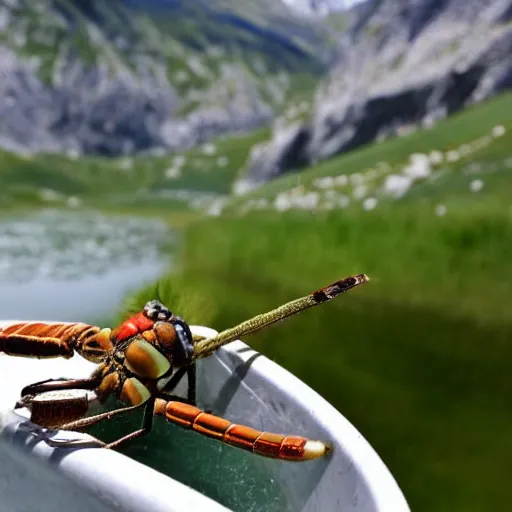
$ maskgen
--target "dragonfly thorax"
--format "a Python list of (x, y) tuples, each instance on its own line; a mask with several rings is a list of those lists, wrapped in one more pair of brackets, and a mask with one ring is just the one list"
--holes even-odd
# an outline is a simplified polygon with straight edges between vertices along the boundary
[(111, 338), (114, 345), (113, 355), (114, 360), (135, 376), (145, 379), (157, 380), (172, 372), (174, 368), (188, 365), (192, 362), (193, 346), (193, 338), (189, 327), (183, 319), (172, 314), (172, 312), (159, 302), (154, 300), (147, 303), (143, 311), (133, 316), (112, 331)]

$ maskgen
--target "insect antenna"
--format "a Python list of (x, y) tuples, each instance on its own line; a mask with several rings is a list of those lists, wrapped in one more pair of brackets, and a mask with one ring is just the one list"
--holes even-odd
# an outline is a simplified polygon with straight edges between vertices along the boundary
[(221, 346), (227, 343), (238, 339), (242, 336), (248, 335), (305, 310), (331, 300), (343, 293), (355, 287), (368, 282), (369, 278), (364, 274), (360, 274), (355, 276), (351, 276), (333, 283), (306, 296), (296, 299), (268, 312), (256, 316), (239, 324), (234, 327), (222, 331), (215, 336), (207, 339), (200, 339), (195, 343), (193, 357), (194, 360), (208, 356)]

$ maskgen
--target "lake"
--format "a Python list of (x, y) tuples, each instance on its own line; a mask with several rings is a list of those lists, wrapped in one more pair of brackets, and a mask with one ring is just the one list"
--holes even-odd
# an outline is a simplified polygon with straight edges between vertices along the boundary
[(39, 212), (1, 219), (0, 227), (0, 319), (81, 321), (90, 322), (106, 319), (112, 316), (128, 293), (155, 279), (165, 271), (169, 264), (171, 248), (175, 239), (166, 224), (157, 220), (124, 216), (111, 216), (92, 211), (69, 211), (54, 209), (46, 209)]

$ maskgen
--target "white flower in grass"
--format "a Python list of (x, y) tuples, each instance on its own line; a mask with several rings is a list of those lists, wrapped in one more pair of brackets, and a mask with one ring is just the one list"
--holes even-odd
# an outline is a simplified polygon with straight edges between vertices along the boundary
[(225, 204), (225, 199), (217, 199), (210, 204), (206, 212), (208, 216), (220, 216), (223, 210), (223, 208)]
[(349, 197), (345, 195), (340, 195), (338, 198), (338, 206), (343, 209), (348, 207), (349, 206), (351, 201)]
[(34, 155), (30, 153), (26, 152), (21, 152), (16, 154), (23, 160), (29, 161), (34, 159)]
[(447, 208), (446, 206), (442, 204), (438, 204), (435, 208), (435, 214), (440, 217), (444, 216), (447, 212)]
[(52, 202), (53, 201), (57, 201), (61, 198), (61, 194), (56, 191), (52, 189), (47, 188), (43, 188), (39, 190), (40, 198), (44, 201)]
[(471, 142), (470, 144), (472, 151), (478, 151), (486, 148), (492, 141), (492, 137), (490, 135), (486, 135), (484, 136), (479, 138)]
[(175, 167), (171, 167), (165, 170), (165, 177), (168, 179), (175, 179), (180, 177), (181, 173), (180, 169)]
[(177, 155), (173, 157), (172, 161), (173, 167), (180, 167), (184, 165), (186, 161), (186, 158), (182, 155)]
[(433, 165), (438, 165), (443, 162), (444, 157), (442, 152), (437, 150), (433, 150), (428, 155), (430, 163)]
[(469, 155), (472, 151), (472, 149), (470, 145), (468, 144), (464, 144), (459, 147), (459, 150), (458, 150), (461, 157), (465, 157)]
[(349, 180), (353, 186), (358, 186), (363, 184), (365, 180), (363, 175), (360, 173), (355, 173), (350, 175), (349, 176)]
[(353, 190), (352, 194), (354, 199), (359, 200), (361, 200), (365, 198), (368, 192), (367, 186), (363, 185), (357, 185)]
[(376, 208), (378, 201), (375, 197), (367, 197), (363, 202), (363, 209), (366, 211), (370, 211)]
[(505, 135), (506, 131), (505, 127), (502, 125), (498, 125), (492, 128), (492, 136), (496, 138), (500, 137), (504, 135)]
[(279, 211), (285, 211), (291, 208), (292, 207), (292, 203), (290, 198), (287, 194), (283, 193), (281, 193), (275, 198), (274, 203), (274, 208)]
[(309, 192), (301, 196), (297, 196), (294, 200), (295, 205), (299, 208), (311, 211), (316, 209), (319, 201), (320, 195), (316, 192)]
[(446, 160), (449, 162), (455, 162), (459, 160), (460, 158), (459, 152), (456, 150), (451, 150), (446, 153)]
[(410, 157), (410, 161), (414, 163), (417, 162), (425, 162), (429, 163), (429, 156), (425, 154), (421, 153), (411, 153), (409, 159)]
[(435, 119), (432, 117), (427, 117), (423, 120), (422, 124), (425, 129), (430, 129), (434, 127), (435, 123)]
[(67, 206), (71, 208), (78, 208), (82, 203), (81, 199), (75, 196), (70, 196), (67, 200)]
[(481, 191), (484, 185), (484, 182), (480, 179), (476, 179), (470, 182), (470, 190), (475, 193)]
[(133, 161), (131, 158), (127, 157), (120, 160), (119, 164), (119, 168), (123, 170), (128, 170), (132, 169), (133, 165)]
[(75, 148), (68, 149), (66, 153), (68, 158), (72, 160), (76, 160), (78, 159), (80, 155), (80, 151), (79, 150)]
[(347, 175), (343, 174), (334, 178), (334, 185), (337, 186), (341, 186), (339, 187), (346, 186), (348, 183), (348, 179)]
[(258, 185), (251, 181), (247, 180), (238, 180), (233, 183), (232, 191), (233, 190), (233, 195), (238, 196), (243, 195), (256, 188), (257, 188)]
[(209, 156), (213, 155), (216, 153), (217, 149), (215, 145), (211, 143), (207, 143), (202, 146), (202, 153)]
[(316, 188), (324, 189), (333, 187), (334, 183), (334, 178), (329, 176), (319, 178), (314, 181), (313, 184)]
[(337, 198), (338, 197), (338, 193), (336, 190), (332, 189), (329, 189), (324, 192), (324, 198), (328, 200), (333, 200)]
[(388, 195), (397, 198), (403, 197), (409, 190), (411, 187), (414, 180), (410, 177), (392, 174), (386, 177), (384, 184), (384, 192)]
[(411, 162), (403, 171), (406, 176), (415, 179), (421, 179), (426, 178), (430, 175), (431, 171), (430, 162), (428, 157), (425, 155), (416, 154), (418, 155), (411, 155)]
[(225, 156), (219, 156), (218, 158), (217, 156), (216, 162), (217, 166), (222, 167), (226, 167), (229, 163), (229, 158)]

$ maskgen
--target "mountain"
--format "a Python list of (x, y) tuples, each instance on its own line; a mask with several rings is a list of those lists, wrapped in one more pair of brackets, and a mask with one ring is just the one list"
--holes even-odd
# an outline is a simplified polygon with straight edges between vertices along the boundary
[(254, 148), (248, 161), (245, 174), (235, 187), (241, 193), (276, 176), (376, 140), (412, 131), (420, 127), (431, 127), (436, 121), (469, 105), (480, 102), (512, 86), (512, 0), (369, 0), (336, 17), (330, 16), (331, 25), (339, 29), (339, 57), (326, 79), (322, 80), (317, 89), (311, 115), (306, 121), (289, 123), (282, 119), (276, 122), (272, 140)]
[(339, 11), (348, 10), (354, 6), (368, 0), (282, 0), (291, 8), (308, 15), (315, 14), (324, 15), (329, 15)]
[(114, 155), (185, 148), (222, 134), (250, 130), (267, 123), (288, 100), (293, 89), (311, 83), (326, 70), (333, 57), (333, 41), (328, 31), (317, 21), (297, 15), (284, 4), (270, 0), (13, 0), (0, 0), (0, 147), (21, 153), (50, 152)]

